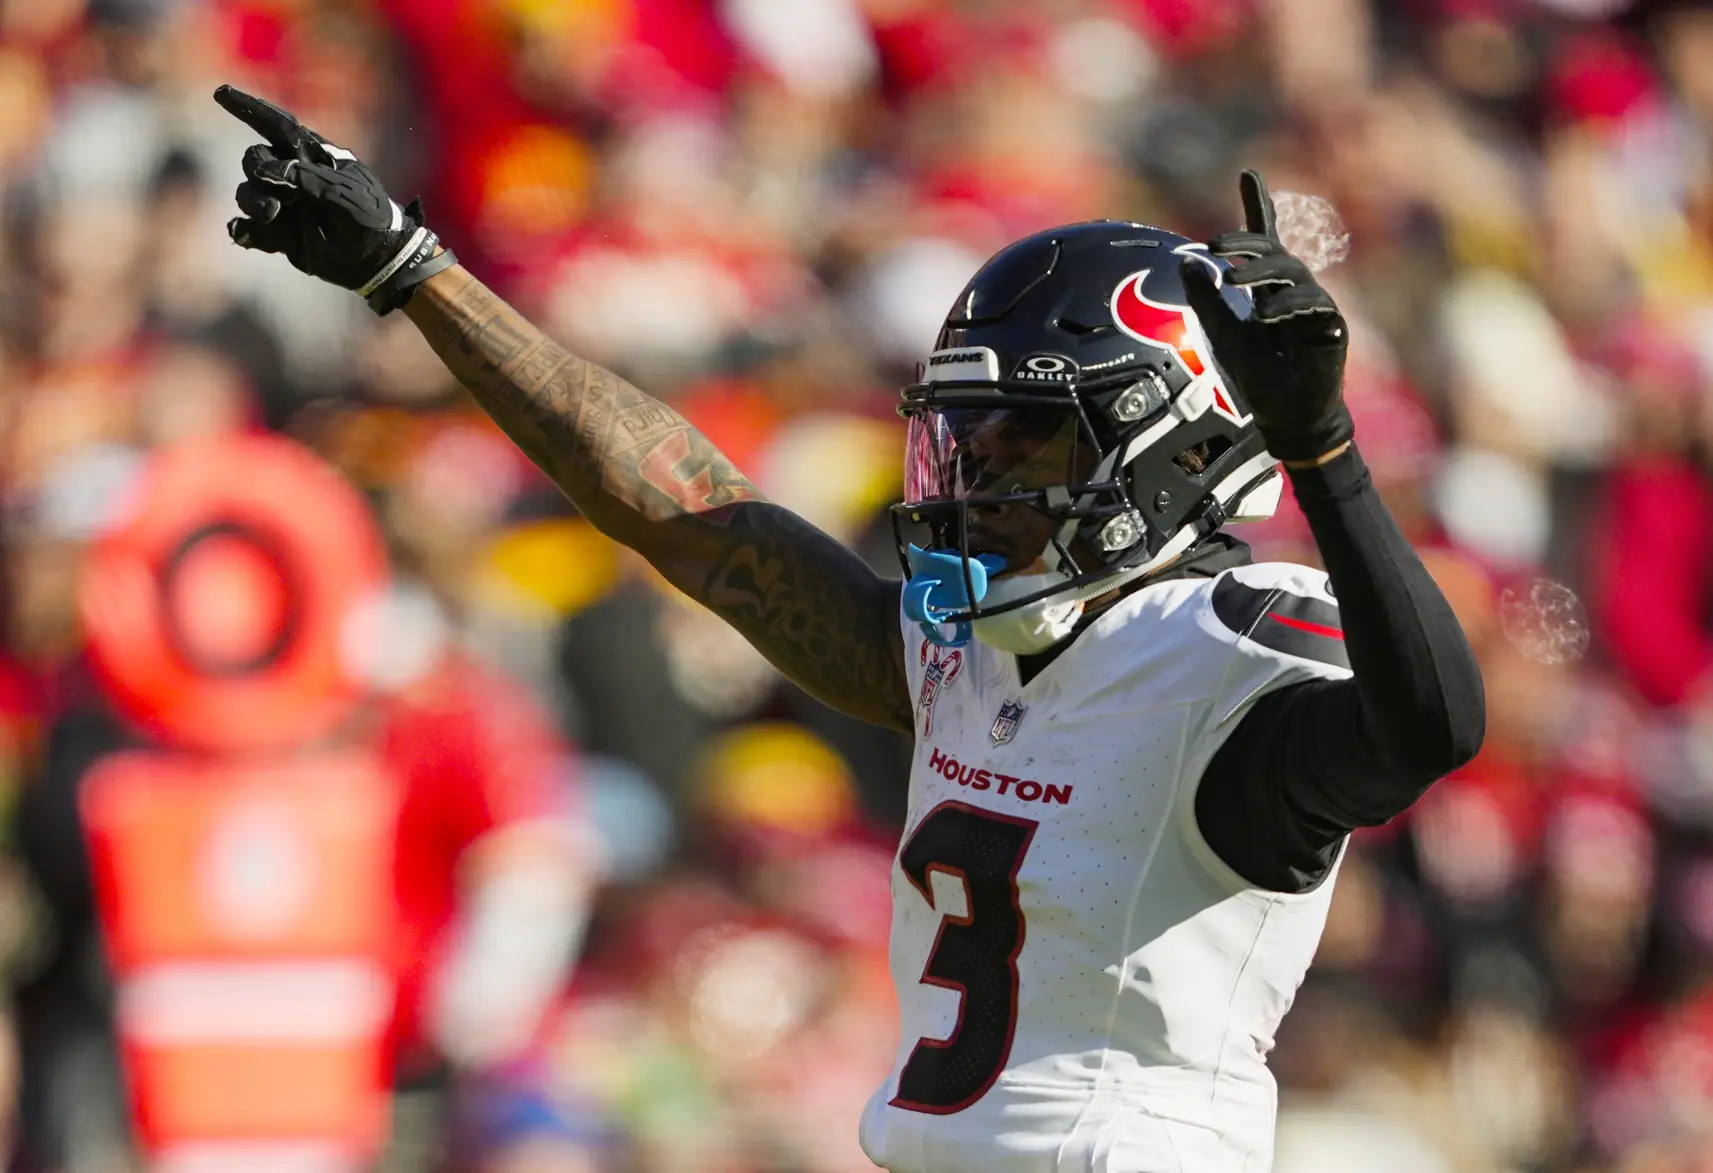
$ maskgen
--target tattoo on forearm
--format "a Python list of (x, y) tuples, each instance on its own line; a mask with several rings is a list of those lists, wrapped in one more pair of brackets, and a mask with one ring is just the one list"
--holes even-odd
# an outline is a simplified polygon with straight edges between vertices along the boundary
[(677, 413), (604, 370), (566, 352), (475, 279), (467, 276), (449, 295), (442, 288), (412, 302), (408, 310), (438, 355), (517, 443), (561, 485), (583, 511), (599, 523), (659, 522), (686, 513), (703, 513), (759, 496), (743, 476)]
[(734, 504), (748, 498), (747, 484), (735, 470), (729, 472), (718, 462), (702, 458), (693, 452), (689, 434), (677, 430), (660, 439), (641, 458), (640, 467), (644, 480), (672, 499), (688, 512), (697, 512), (703, 507), (716, 507)]
[[(703, 582), (700, 600), (739, 630), (810, 693), (864, 720), (901, 730), (913, 729), (913, 711), (902, 666), (903, 646), (898, 617), (898, 583), (880, 580), (850, 551), (785, 509), (763, 505), (736, 510), (725, 554)], [(775, 653), (789, 648), (789, 667)]]
[(677, 412), (608, 372), (565, 351), (475, 279), (455, 268), (428, 281), (405, 309), (440, 358), (487, 412), (596, 526), (647, 556), (673, 583), (726, 619), (793, 680), (816, 697), (859, 718), (901, 729), (913, 726), (897, 615), (898, 585), (884, 581), (844, 547), (790, 512), (766, 501), (734, 466)]

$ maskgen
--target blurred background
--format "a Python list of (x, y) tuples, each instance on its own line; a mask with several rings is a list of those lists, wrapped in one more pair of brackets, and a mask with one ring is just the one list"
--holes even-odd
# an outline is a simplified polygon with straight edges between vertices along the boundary
[[(1390, 827), (1356, 837), (1316, 964), (1278, 1041), (1281, 1173), (1708, 1173), (1713, 1150), (1713, 7), (1617, 0), (0, 0), (0, 982), (0, 1147), (18, 1173), (437, 1171), (528, 1173), (857, 1173), (857, 1112), (887, 1071), (897, 1034), (885, 962), (888, 878), (910, 747), (833, 715), (783, 683), (744, 643), (587, 527), (447, 379), (412, 327), (224, 239), (246, 132), (208, 99), (223, 80), (277, 100), (375, 166), (401, 200), (417, 192), (464, 261), (564, 342), (671, 401), (771, 494), (889, 569), (902, 433), (890, 405), (964, 280), (1000, 245), (1049, 224), (1114, 215), (1202, 236), (1235, 226), (1238, 169), (1335, 204), (1354, 249), (1327, 277), (1355, 330), (1348, 393), (1375, 477), (1457, 607), (1486, 667), (1490, 731), (1481, 757)], [(1315, 559), (1291, 509), (1247, 536), (1260, 558)]]

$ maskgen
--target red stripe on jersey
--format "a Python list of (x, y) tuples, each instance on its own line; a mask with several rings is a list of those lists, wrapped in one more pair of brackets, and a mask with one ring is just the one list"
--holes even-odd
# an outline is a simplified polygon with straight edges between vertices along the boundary
[(1294, 629), (1329, 638), (1342, 640), (1343, 635), (1340, 629), (1282, 615), (1270, 611), (1267, 617)]

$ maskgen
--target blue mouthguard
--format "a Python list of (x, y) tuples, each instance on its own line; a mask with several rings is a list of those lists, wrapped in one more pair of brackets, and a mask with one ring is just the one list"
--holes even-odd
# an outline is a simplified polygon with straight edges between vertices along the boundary
[[(907, 549), (907, 560), (913, 574), (902, 590), (902, 611), (907, 618), (917, 622), (929, 641), (941, 647), (953, 648), (965, 646), (972, 637), (968, 621), (951, 624), (951, 635), (945, 635), (945, 617), (969, 609), (987, 594), (989, 576), (1004, 569), (1005, 559), (991, 554), (979, 554), (967, 561), (955, 550), (924, 550), (911, 543)], [(968, 588), (973, 588), (973, 601), (966, 586), (965, 564), (968, 568)]]

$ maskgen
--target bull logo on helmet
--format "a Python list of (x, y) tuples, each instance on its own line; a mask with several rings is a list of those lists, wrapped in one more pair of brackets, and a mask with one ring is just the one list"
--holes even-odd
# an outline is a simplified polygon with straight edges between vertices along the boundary
[[(1120, 282), (1111, 299), (1111, 314), (1119, 328), (1141, 343), (1172, 352), (1193, 378), (1210, 372), (1213, 385), (1212, 407), (1216, 411), (1238, 425), (1246, 423), (1250, 417), (1242, 413), (1222, 383), (1212, 361), (1211, 349), (1192, 309), (1188, 306), (1161, 302), (1148, 297), (1144, 289), (1153, 270), (1145, 269), (1130, 275)], [(1213, 263), (1204, 252), (1187, 248), (1177, 250), (1180, 254)]]

